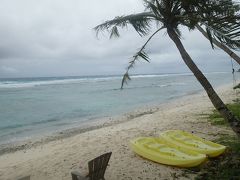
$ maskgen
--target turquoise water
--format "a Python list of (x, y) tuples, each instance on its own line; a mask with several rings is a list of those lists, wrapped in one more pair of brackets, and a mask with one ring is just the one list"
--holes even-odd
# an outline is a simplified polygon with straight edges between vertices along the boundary
[[(35, 135), (58, 131), (72, 127), (81, 127), (81, 123), (93, 121), (98, 118), (121, 114), (146, 105), (160, 104), (185, 95), (195, 93), (203, 90), (192, 74), (164, 74), (160, 75), (137, 75), (132, 77), (132, 81), (126, 86), (124, 90), (120, 90), (121, 76), (70, 77), (50, 78), (29, 78), (7, 79), (0, 79), (0, 144), (12, 142), (29, 138)], [(232, 82), (232, 73), (208, 73), (206, 75), (214, 86), (218, 86), (224, 84), (228, 84)]]

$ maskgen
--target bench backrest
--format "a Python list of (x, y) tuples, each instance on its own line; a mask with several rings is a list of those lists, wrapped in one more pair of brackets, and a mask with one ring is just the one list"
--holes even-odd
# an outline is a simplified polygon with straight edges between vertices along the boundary
[(111, 156), (112, 152), (108, 152), (110, 153), (106, 153), (88, 162), (89, 174), (88, 176), (90, 180), (102, 180), (100, 179), (104, 180), (104, 176), (109, 160)]

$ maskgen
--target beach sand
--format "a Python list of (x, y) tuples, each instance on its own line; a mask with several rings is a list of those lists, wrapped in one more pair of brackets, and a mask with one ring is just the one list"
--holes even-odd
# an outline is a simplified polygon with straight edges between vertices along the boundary
[[(184, 97), (161, 105), (156, 109), (147, 113), (143, 113), (139, 115), (137, 111), (130, 115), (126, 115), (118, 120), (104, 127), (97, 128), (80, 133), (74, 133), (65, 137), (63, 136), (50, 141), (43, 141), (40, 143), (33, 143), (25, 144), (23, 148), (14, 152), (6, 152), (0, 156), (0, 180), (10, 180), (29, 175), (31, 175), (31, 180), (66, 180), (71, 179), (70, 171), (77, 170), (83, 173), (87, 173), (87, 162), (97, 156), (109, 151), (113, 152), (107, 169), (104, 177), (109, 180), (151, 179), (171, 179), (182, 174), (183, 169), (159, 164), (144, 159), (135, 154), (129, 147), (129, 140), (139, 136), (157, 136), (165, 130), (174, 129), (179, 129), (191, 132), (208, 139), (213, 139), (222, 134), (234, 134), (231, 130), (225, 127), (213, 126), (206, 120), (206, 114), (212, 112), (213, 106), (205, 93), (203, 92), (198, 94), (190, 95)], [(237, 98), (236, 92), (229, 86), (225, 86), (217, 89), (218, 93), (226, 104)], [(189, 177), (182, 177), (179, 179), (189, 179)]]

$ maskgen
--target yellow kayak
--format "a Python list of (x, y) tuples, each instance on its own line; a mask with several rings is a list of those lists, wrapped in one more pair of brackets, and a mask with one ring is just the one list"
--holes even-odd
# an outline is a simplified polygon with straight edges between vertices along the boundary
[(192, 167), (197, 166), (206, 160), (206, 155), (191, 151), (189, 151), (181, 150), (180, 148), (171, 146), (172, 145), (167, 145), (164, 139), (160, 138), (148, 137), (140, 137), (130, 141), (130, 145), (134, 152), (143, 157), (158, 163), (176, 166), (183, 167)]
[(193, 135), (184, 131), (178, 130), (168, 130), (170, 131), (166, 131), (159, 135), (164, 139), (165, 139), (168, 144), (178, 146), (185, 150), (189, 150), (205, 154), (209, 156), (210, 157), (215, 157), (221, 154), (225, 151), (226, 147), (227, 146), (225, 146), (205, 140), (199, 137)]

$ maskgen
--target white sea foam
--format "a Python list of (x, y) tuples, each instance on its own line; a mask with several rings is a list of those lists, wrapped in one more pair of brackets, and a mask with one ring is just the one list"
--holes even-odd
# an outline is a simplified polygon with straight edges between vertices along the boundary
[(186, 83), (170, 83), (168, 84), (164, 84), (158, 85), (158, 87), (162, 87), (175, 86), (179, 86), (186, 85)]
[(161, 77), (176, 76), (183, 76), (192, 75), (192, 73), (178, 73), (180, 74), (174, 73), (170, 73), (172, 74), (156, 74), (142, 75), (133, 75), (130, 77), (135, 78), (148, 78)]
[(94, 82), (107, 81), (117, 79), (121, 79), (121, 77), (101, 77), (97, 78), (82, 78), (66, 79), (48, 80), (44, 80), (26, 81), (20, 81), (22, 80), (14, 81), (0, 81), (0, 88), (23, 88), (39, 86), (45, 85), (49, 85), (66, 84), (72, 84), (79, 83), (90, 82)]
[[(70, 78), (58, 78), (60, 79), (48, 78), (44, 79), (38, 78), (30, 80), (26, 79), (9, 80), (0, 80), (0, 88), (25, 88), (39, 86), (48, 85), (67, 84), (71, 84), (89, 82), (102, 82), (116, 80), (121, 80), (122, 78), (122, 76), (108, 76), (104, 77), (82, 77), (76, 78), (78, 77)], [(169, 74), (147, 74), (133, 75), (130, 77), (134, 79), (137, 78), (149, 78), (160, 77), (179, 76), (191, 76), (194, 74), (190, 73), (173, 73)], [(207, 74), (212, 74), (229, 73), (227, 72), (213, 72), (209, 73), (204, 73)]]

